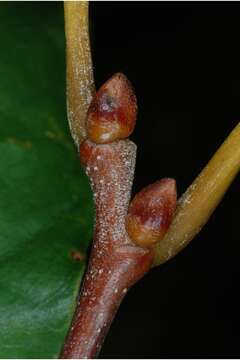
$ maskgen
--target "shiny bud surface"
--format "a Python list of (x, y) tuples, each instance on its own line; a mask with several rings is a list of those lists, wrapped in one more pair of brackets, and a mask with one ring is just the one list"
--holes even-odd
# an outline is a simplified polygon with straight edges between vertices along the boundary
[(137, 103), (135, 94), (130, 82), (123, 73), (116, 73), (106, 82), (105, 82), (97, 92), (91, 103), (88, 111), (86, 123), (87, 131), (87, 135), (90, 140), (98, 144), (109, 143), (118, 140), (128, 138), (133, 131), (135, 126), (137, 111)]
[(174, 179), (165, 178), (148, 186), (142, 190), (135, 196), (130, 205), (126, 223), (127, 231), (131, 239), (138, 245), (144, 247), (150, 247), (159, 242), (163, 238), (171, 223), (176, 207), (177, 197), (176, 188), (176, 184)]

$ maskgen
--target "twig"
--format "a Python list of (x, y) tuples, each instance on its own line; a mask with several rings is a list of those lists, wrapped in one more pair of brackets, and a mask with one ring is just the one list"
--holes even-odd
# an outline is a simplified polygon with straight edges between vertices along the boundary
[[(86, 274), (73, 322), (62, 354), (62, 358), (92, 358), (96, 357), (100, 349), (107, 331), (124, 295), (130, 286), (134, 283), (150, 269), (153, 258), (151, 253), (134, 245), (126, 233), (125, 221), (131, 187), (131, 180), (133, 175), (136, 149), (133, 143), (129, 141), (122, 141), (109, 145), (95, 145), (90, 142), (83, 144), (91, 153), (87, 166), (95, 196), (96, 216), (95, 231), (90, 262)], [(83, 153), (87, 150), (82, 148)]]
[[(133, 201), (127, 214), (133, 175), (136, 149), (133, 143), (126, 139), (134, 128), (135, 120), (135, 111), (131, 104), (134, 99), (129, 92), (127, 99), (119, 95), (119, 80), (116, 86), (105, 86), (89, 107), (94, 91), (94, 86), (88, 29), (88, 2), (65, 2), (65, 20), (67, 51), (67, 88), (68, 116), (73, 138), (79, 149), (81, 143), (81, 160), (91, 180), (95, 199), (96, 211), (95, 232), (92, 252), (88, 269), (81, 292), (70, 331), (64, 345), (61, 358), (70, 358), (95, 357), (98, 352), (117, 309), (128, 288), (140, 278), (153, 266), (159, 265), (172, 257), (191, 241), (209, 218), (239, 170), (240, 164), (240, 124), (236, 127), (209, 163), (179, 201), (175, 216), (167, 234), (163, 237), (167, 228), (162, 230), (162, 219), (166, 219), (166, 225), (171, 223), (173, 207), (168, 211), (170, 215), (166, 215), (161, 207), (157, 208), (157, 218), (151, 218), (155, 212), (151, 207), (151, 203), (157, 204), (157, 196), (162, 196), (161, 200), (170, 204), (175, 197), (173, 190), (169, 197), (165, 196), (168, 192), (155, 185), (148, 191), (140, 193)], [(88, 108), (88, 123), (85, 122)], [(149, 231), (149, 222), (153, 227)]]
[(220, 147), (207, 165), (179, 200), (176, 213), (172, 223), (164, 239), (155, 246), (155, 260), (154, 265), (157, 266), (173, 257), (190, 242), (203, 227), (221, 200), (234, 178), (240, 170), (240, 122)]
[[(153, 261), (152, 243), (154, 234), (154, 243), (161, 238), (169, 226), (175, 209), (176, 203), (175, 183), (170, 179), (153, 184), (138, 194), (128, 211), (135, 166), (136, 148), (135, 144), (127, 139), (121, 139), (128, 137), (133, 130), (136, 117), (136, 99), (132, 89), (126, 77), (121, 74), (117, 74), (100, 88), (89, 109), (87, 120), (88, 139), (81, 144), (80, 151), (81, 162), (86, 168), (86, 173), (90, 177), (95, 203), (96, 213), (94, 237), (90, 261), (71, 328), (63, 348), (61, 358), (92, 358), (96, 356), (102, 344), (107, 331), (122, 299), (128, 289), (150, 269)], [(140, 237), (145, 247), (135, 245), (134, 240), (138, 242)], [(128, 218), (128, 227), (131, 231), (132, 237), (128, 235), (126, 227), (127, 216)]]

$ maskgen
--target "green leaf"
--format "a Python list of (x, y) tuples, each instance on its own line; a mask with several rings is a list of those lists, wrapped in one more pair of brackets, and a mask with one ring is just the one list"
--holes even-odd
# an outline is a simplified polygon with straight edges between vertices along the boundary
[(66, 117), (65, 98), (65, 64), (63, 3), (21, 3), (1, 2), (0, 7), (0, 160), (0, 351), (0, 358), (50, 358), (57, 357), (70, 324), (85, 263), (82, 259), (77, 262), (71, 252), (85, 254), (91, 237), (92, 219), (92, 210), (91, 193), (87, 179), (80, 167), (77, 152), (71, 139)]

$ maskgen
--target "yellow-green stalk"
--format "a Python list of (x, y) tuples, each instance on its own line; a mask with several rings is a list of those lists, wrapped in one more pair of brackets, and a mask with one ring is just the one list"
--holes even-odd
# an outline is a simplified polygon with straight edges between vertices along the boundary
[(65, 28), (66, 42), (67, 79), (67, 98), (68, 118), (72, 136), (78, 148), (83, 139), (86, 137), (86, 128), (85, 124), (86, 114), (95, 89), (94, 82), (92, 62), (89, 36), (88, 5), (88, 1), (65, 1), (64, 4)]
[(240, 122), (238, 124), (220, 147), (204, 169), (202, 171), (179, 200), (176, 212), (172, 223), (163, 240), (156, 245), (155, 250), (155, 266), (165, 262), (174, 256), (192, 240), (205, 224), (219, 203), (236, 175), (240, 169)]

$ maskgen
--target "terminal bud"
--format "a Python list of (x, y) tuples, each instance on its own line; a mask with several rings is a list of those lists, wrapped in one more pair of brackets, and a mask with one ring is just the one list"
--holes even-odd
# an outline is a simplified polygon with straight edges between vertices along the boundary
[(116, 73), (106, 82), (105, 82), (97, 92), (90, 105), (87, 115), (86, 126), (88, 139), (98, 144), (110, 143), (117, 140), (128, 138), (133, 131), (135, 126), (137, 111), (137, 103), (135, 94), (130, 82), (123, 73)]

